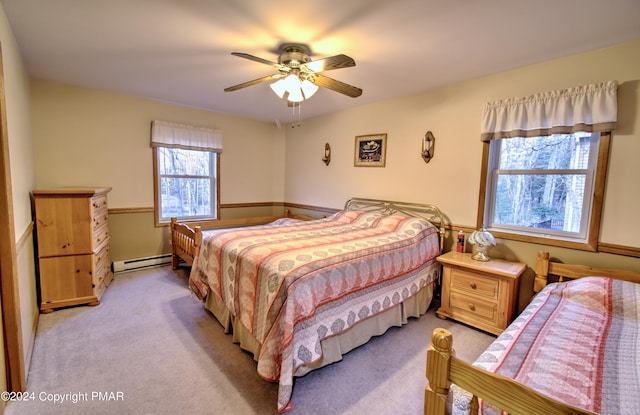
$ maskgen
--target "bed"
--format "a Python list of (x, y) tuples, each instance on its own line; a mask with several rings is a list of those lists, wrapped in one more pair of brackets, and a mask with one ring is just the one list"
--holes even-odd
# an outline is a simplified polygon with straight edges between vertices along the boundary
[(445, 329), (435, 329), (427, 353), (426, 372), (428, 383), (425, 389), (424, 413), (429, 415), (460, 414), (588, 414), (639, 414), (640, 408), (640, 272), (603, 269), (552, 262), (548, 252), (540, 252), (536, 261), (534, 289), (537, 293), (531, 302), (516, 319), (479, 357), (472, 365), (454, 357), (452, 334)]
[(280, 413), (291, 409), (294, 378), (342, 359), (342, 355), (368, 341), (371, 337), (383, 334), (389, 327), (405, 325), (409, 317), (418, 317), (428, 310), (439, 275), (440, 267), (435, 259), (442, 251), (445, 233), (444, 215), (436, 206), (369, 199), (353, 198), (346, 202), (344, 209), (326, 218), (306, 221), (293, 218), (282, 218), (266, 224), (235, 229), (193, 230), (193, 235), (185, 238), (186, 231), (174, 222), (171, 229), (180, 229), (179, 238), (193, 240), (186, 244), (193, 259), (181, 257), (192, 264), (189, 280), (189, 288), (205, 305), (242, 348), (252, 353), (257, 363), (257, 372), (263, 379), (279, 383), (277, 408)]
[(170, 225), (170, 237), (172, 253), (172, 268), (176, 270), (181, 263), (192, 266), (196, 250), (202, 242), (203, 229), (219, 229), (240, 227), (258, 225), (270, 223), (285, 218), (300, 220), (311, 220), (315, 218), (301, 214), (294, 214), (286, 208), (283, 216), (270, 216), (225, 220), (221, 220), (213, 222), (197, 222), (179, 223), (176, 217), (171, 218)]

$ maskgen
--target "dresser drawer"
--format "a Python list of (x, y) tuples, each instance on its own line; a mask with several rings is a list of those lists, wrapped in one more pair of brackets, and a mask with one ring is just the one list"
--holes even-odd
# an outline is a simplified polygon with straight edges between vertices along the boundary
[(90, 200), (91, 206), (91, 212), (94, 232), (98, 229), (107, 224), (108, 220), (108, 209), (107, 200), (106, 196), (96, 196)]
[(91, 198), (91, 206), (94, 212), (96, 212), (102, 210), (107, 210), (108, 206), (107, 199), (106, 195), (101, 195), (99, 196), (95, 196)]
[(107, 274), (111, 271), (110, 267), (111, 265), (109, 245), (105, 245), (95, 256), (95, 265), (94, 284), (97, 288), (101, 284)]
[(493, 302), (484, 301), (480, 299), (457, 292), (453, 291), (450, 293), (449, 304), (454, 315), (458, 317), (466, 317), (479, 318), (495, 323), (497, 314), (497, 303)]
[(93, 283), (92, 276), (94, 272), (94, 255), (76, 255), (74, 256), (64, 256), (58, 257), (42, 258), (39, 263), (39, 270), (41, 294), (41, 301), (46, 304), (81, 297), (89, 297), (93, 295)]
[(483, 276), (479, 274), (457, 269), (451, 269), (451, 279), (450, 283), (451, 290), (469, 293), (486, 299), (497, 300), (499, 289), (499, 280), (495, 278)]
[(105, 244), (108, 244), (109, 236), (109, 231), (108, 224), (106, 223), (99, 228), (94, 231), (93, 236), (93, 244), (94, 250), (98, 250), (102, 249)]

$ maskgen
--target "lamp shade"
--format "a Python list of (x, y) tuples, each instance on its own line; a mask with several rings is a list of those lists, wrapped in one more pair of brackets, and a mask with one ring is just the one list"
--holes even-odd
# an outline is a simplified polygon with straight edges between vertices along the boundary
[(486, 246), (495, 246), (496, 242), (494, 236), (489, 232), (483, 228), (482, 229), (472, 232), (468, 240), (470, 244), (477, 245), (477, 253), (472, 256), (473, 259), (480, 261), (488, 261), (489, 257), (485, 254)]
[(301, 89), (299, 87), (298, 89), (294, 89), (290, 91), (287, 100), (293, 102), (300, 102), (304, 100), (304, 97)]
[(279, 98), (285, 98), (285, 93), (288, 101), (297, 103), (309, 98), (315, 94), (319, 88), (319, 87), (307, 79), (301, 80), (300, 76), (296, 73), (292, 73), (283, 78), (271, 84), (270, 87)]
[(270, 87), (279, 98), (283, 98), (286, 91), (286, 83), (283, 79), (279, 79), (279, 80), (271, 84)]
[(310, 81), (306, 79), (301, 83), (301, 88), (303, 92), (305, 99), (309, 99), (311, 97), (316, 93), (319, 88), (319, 87)]

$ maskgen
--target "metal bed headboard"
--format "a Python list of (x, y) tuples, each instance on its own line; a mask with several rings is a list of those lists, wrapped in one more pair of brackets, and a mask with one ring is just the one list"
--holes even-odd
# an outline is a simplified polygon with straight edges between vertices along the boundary
[(398, 213), (427, 220), (438, 228), (440, 243), (440, 251), (442, 252), (444, 248), (444, 239), (446, 231), (444, 215), (437, 206), (430, 204), (425, 204), (391, 201), (362, 198), (351, 198), (345, 204), (344, 210), (378, 211), (383, 214), (390, 215)]

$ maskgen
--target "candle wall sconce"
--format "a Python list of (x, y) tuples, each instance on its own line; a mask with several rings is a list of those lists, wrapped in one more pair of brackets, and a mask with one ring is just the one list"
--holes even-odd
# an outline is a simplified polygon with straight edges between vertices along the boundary
[(328, 142), (325, 144), (324, 155), (322, 159), (321, 159), (327, 166), (330, 164), (331, 158), (331, 148)]
[(422, 141), (422, 148), (421, 155), (426, 164), (430, 162), (429, 161), (433, 158), (434, 154), (435, 142), (435, 138), (430, 130), (428, 131)]

